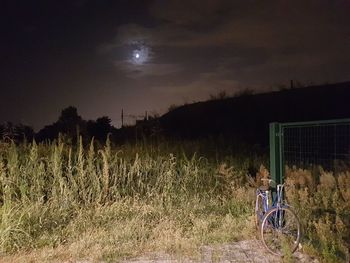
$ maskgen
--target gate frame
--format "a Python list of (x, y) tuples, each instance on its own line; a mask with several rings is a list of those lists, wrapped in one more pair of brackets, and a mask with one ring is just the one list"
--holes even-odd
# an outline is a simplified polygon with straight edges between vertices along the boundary
[(329, 125), (335, 125), (342, 123), (350, 123), (350, 118), (343, 118), (345, 119), (340, 119), (322, 120), (314, 121), (292, 122), (284, 122), (286, 123), (273, 122), (269, 124), (269, 133), (270, 155), (270, 172), (271, 178), (278, 184), (282, 184), (284, 181), (284, 177), (285, 171), (283, 151), (284, 149), (284, 132), (285, 128), (294, 127), (292, 128), (299, 127), (309, 127)]

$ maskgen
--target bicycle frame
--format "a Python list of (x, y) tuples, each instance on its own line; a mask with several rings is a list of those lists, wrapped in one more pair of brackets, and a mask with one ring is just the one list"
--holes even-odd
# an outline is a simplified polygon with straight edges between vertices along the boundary
[(278, 184), (277, 186), (276, 193), (275, 193), (270, 190), (265, 190), (257, 189), (256, 194), (256, 206), (255, 208), (257, 212), (259, 207), (258, 197), (261, 197), (262, 201), (262, 203), (263, 213), (260, 215), (258, 220), (261, 221), (265, 213), (266, 213), (271, 209), (275, 208), (275, 207), (279, 208), (284, 207), (288, 207), (288, 205), (282, 205), (283, 203), (283, 196), (284, 184)]
[(277, 199), (273, 206), (274, 207), (281, 207), (282, 205), (283, 200), (283, 196), (284, 184), (278, 184), (277, 187), (277, 194), (276, 199)]
[[(258, 189), (257, 190), (256, 194), (257, 198), (259, 195), (262, 199), (263, 208), (263, 212), (266, 213), (268, 210), (270, 206), (269, 203), (269, 198), (270, 192), (269, 190), (265, 191)], [(258, 202), (256, 202), (256, 209), (258, 209)]]

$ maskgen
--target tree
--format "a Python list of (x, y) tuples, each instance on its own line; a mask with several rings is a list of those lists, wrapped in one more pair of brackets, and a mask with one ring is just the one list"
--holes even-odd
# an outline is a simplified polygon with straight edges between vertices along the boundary
[(25, 140), (30, 141), (32, 141), (34, 137), (34, 133), (35, 135), (33, 128), (27, 125), (19, 124), (14, 127), (15, 135), (15, 137), (16, 141), (21, 142)]
[(66, 134), (69, 138), (76, 138), (77, 135), (79, 135), (85, 131), (85, 121), (78, 114), (77, 108), (73, 107), (74, 106), (69, 106), (61, 111), (61, 114), (57, 122), (58, 128), (60, 133)]
[(5, 130), (5, 125), (0, 124), (0, 140), (3, 139)]
[(113, 131), (113, 127), (111, 124), (111, 120), (109, 117), (105, 116), (99, 118), (94, 121), (91, 120), (87, 122), (87, 132), (89, 135), (102, 143), (104, 143), (106, 141), (108, 134), (112, 132)]
[(20, 124), (16, 124), (16, 125), (11, 122), (6, 122), (5, 124), (1, 125), (0, 126), (0, 139), (11, 140), (15, 141), (16, 142), (22, 142), (25, 140), (29, 141), (33, 140), (34, 136), (34, 132), (33, 128), (27, 125)]
[(77, 141), (77, 136), (80, 135), (86, 136), (86, 123), (78, 113), (77, 108), (73, 107), (74, 106), (69, 106), (61, 111), (61, 113), (58, 119), (55, 123), (46, 126), (42, 129), (36, 134), (36, 138), (38, 141), (51, 140), (58, 138), (59, 134), (64, 134), (67, 139), (71, 139), (73, 143)]

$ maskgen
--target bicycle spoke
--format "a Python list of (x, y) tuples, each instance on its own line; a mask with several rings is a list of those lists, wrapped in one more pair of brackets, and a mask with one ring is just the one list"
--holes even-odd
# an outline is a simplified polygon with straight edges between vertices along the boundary
[(298, 220), (292, 211), (286, 208), (279, 209), (275, 208), (266, 215), (263, 221), (261, 231), (264, 244), (270, 252), (277, 255), (281, 255), (288, 252), (294, 252), (299, 242), (300, 236), (300, 225)]

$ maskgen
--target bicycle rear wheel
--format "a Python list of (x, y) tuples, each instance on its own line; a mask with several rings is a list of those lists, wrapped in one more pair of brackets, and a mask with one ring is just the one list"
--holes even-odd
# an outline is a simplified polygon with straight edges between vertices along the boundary
[(300, 224), (299, 220), (295, 214), (292, 210), (286, 207), (280, 208), (274, 208), (267, 212), (264, 217), (262, 221), (261, 228), (261, 235), (264, 246), (274, 255), (282, 256), (289, 253), (293, 253), (298, 247), (300, 240), (301, 233), (300, 228)]

